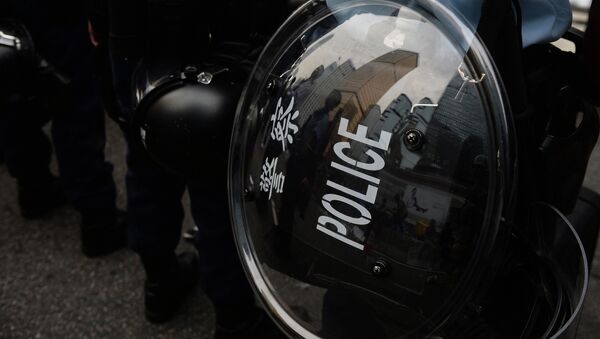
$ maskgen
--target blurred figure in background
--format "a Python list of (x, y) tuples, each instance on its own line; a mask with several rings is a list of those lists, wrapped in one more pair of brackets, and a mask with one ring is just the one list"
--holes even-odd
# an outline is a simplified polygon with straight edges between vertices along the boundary
[[(81, 230), (82, 250), (85, 255), (93, 257), (107, 254), (124, 246), (126, 242), (124, 219), (115, 206), (115, 186), (112, 176), (112, 165), (104, 160), (105, 137), (104, 114), (101, 104), (94, 51), (87, 35), (88, 9), (84, 2), (76, 0), (45, 1), (41, 0), (0, 0), (0, 20), (24, 25), (31, 35), (39, 61), (29, 73), (17, 75), (15, 81), (21, 84), (9, 84), (8, 88), (19, 93), (5, 93), (1, 110), (2, 127), (1, 137), (4, 145), (4, 159), (11, 175), (17, 180), (19, 205), (24, 218), (38, 218), (65, 202), (65, 197), (81, 214)], [(42, 130), (42, 125), (52, 120), (51, 134), (58, 161), (60, 180), (53, 176), (49, 169), (52, 147), (49, 139)]]

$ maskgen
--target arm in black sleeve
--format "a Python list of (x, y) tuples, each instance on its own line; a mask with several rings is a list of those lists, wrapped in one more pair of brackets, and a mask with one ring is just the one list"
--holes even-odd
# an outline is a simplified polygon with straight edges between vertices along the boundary
[(600, 105), (600, 0), (594, 0), (589, 13), (589, 19), (584, 41), (584, 59), (588, 81), (590, 98), (596, 105)]

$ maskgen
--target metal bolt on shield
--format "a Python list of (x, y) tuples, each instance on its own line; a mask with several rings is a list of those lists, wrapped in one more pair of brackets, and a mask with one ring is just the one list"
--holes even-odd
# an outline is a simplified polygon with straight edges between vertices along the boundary
[(387, 265), (384, 261), (380, 260), (378, 260), (373, 266), (371, 270), (373, 275), (378, 277), (382, 277), (388, 274), (388, 270)]
[(414, 129), (413, 129), (406, 131), (404, 138), (404, 143), (408, 150), (412, 151), (416, 151), (422, 148), (423, 144), (424, 144), (425, 138), (422, 132), (418, 130)]

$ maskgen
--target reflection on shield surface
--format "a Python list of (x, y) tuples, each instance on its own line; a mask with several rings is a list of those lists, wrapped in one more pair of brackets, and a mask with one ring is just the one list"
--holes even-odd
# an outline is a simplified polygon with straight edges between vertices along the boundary
[(475, 39), (472, 49), (465, 49), (475, 37), (467, 30), (444, 27), (453, 15), (437, 7), (439, 18), (417, 6), (402, 6), (397, 3), (351, 1), (337, 7), (304, 6), (294, 15), (268, 45), (249, 83), (237, 117), (231, 167), (232, 202), (236, 234), (248, 270), (264, 300), (291, 333), (308, 337), (342, 337), (367, 335), (381, 338), (432, 334), (463, 300), (468, 287), (476, 283), (471, 272), (484, 264), (497, 232), (502, 180), (493, 169), (504, 169), (504, 147), (498, 140), (508, 129), (498, 115), (504, 113), (498, 85), (493, 75), (485, 76), (492, 68)]

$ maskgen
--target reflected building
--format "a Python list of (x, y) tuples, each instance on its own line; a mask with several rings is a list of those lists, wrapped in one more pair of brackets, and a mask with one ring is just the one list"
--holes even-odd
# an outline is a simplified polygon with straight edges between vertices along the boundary
[[(400, 50), (394, 50), (377, 58), (357, 69), (354, 66), (351, 59), (347, 60), (341, 64), (332, 64), (325, 69), (320, 79), (316, 81), (313, 90), (299, 106), (300, 115), (299, 121), (302, 126), (312, 114), (324, 106), (325, 100), (331, 92), (338, 90), (341, 94), (341, 103), (336, 109), (341, 109), (342, 116), (350, 121), (349, 126), (349, 131), (355, 131), (358, 124), (364, 124), (372, 128), (371, 123), (373, 119), (380, 119), (380, 109), (376, 104), (389, 89), (401, 78), (418, 66), (418, 54), (412, 52)], [(325, 148), (325, 155), (329, 151), (331, 144)], [(333, 128), (332, 133), (336, 132), (337, 128)], [(362, 151), (357, 149), (357, 155)]]

